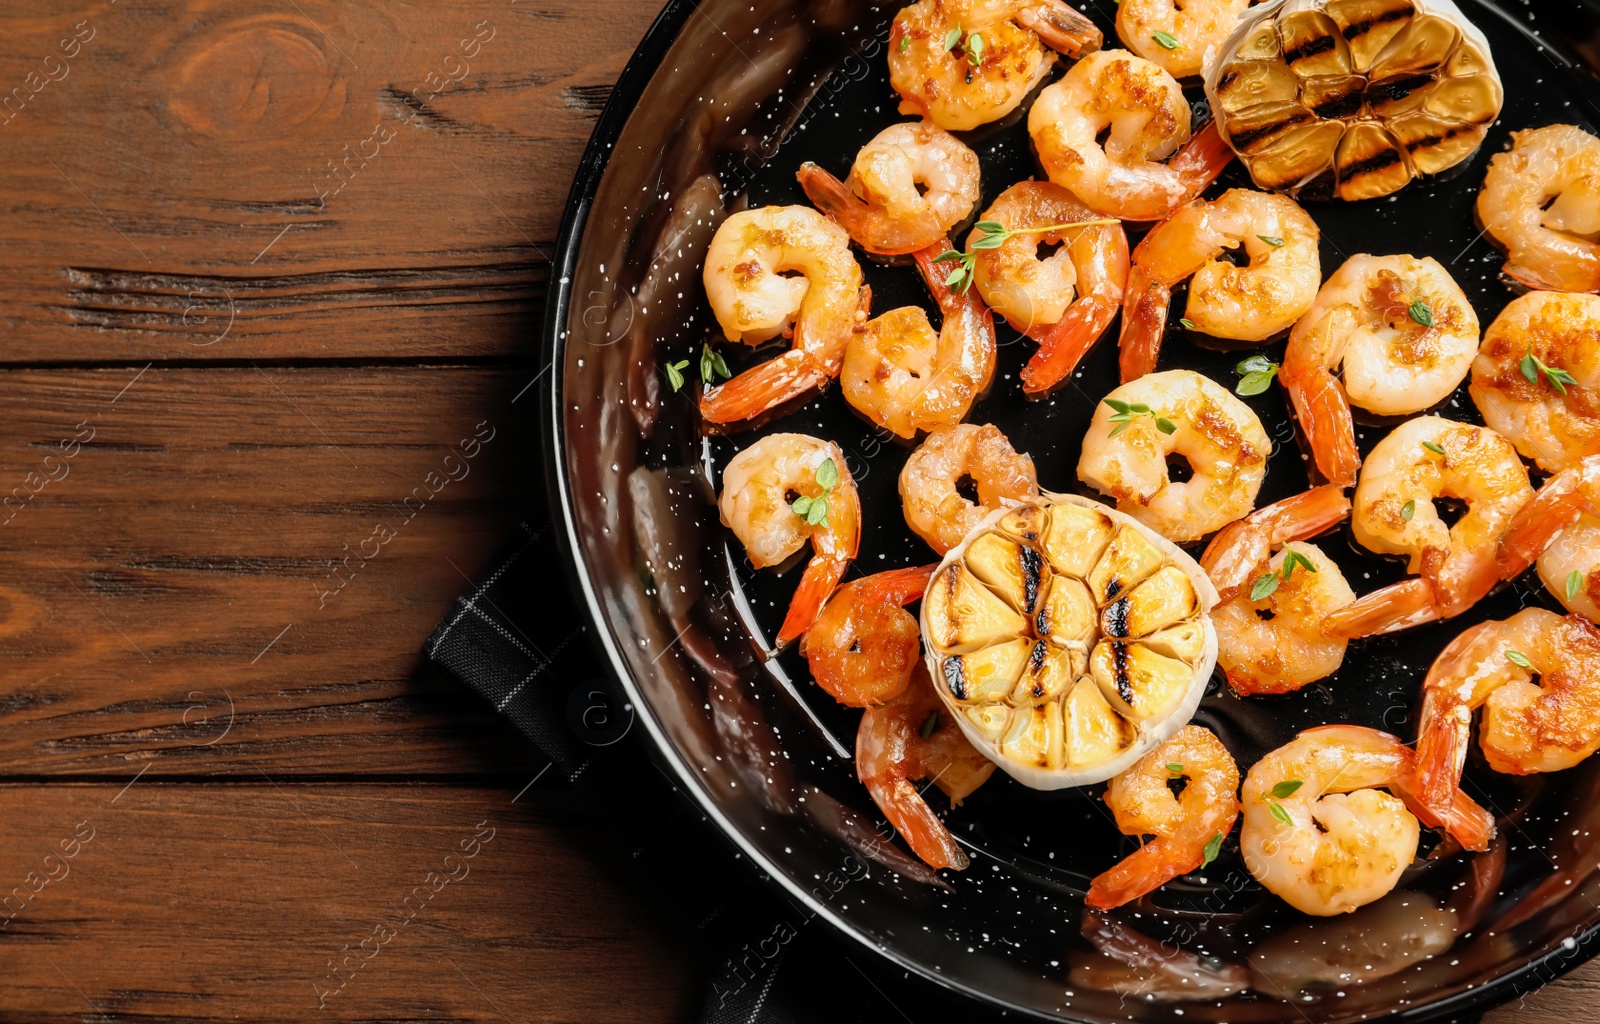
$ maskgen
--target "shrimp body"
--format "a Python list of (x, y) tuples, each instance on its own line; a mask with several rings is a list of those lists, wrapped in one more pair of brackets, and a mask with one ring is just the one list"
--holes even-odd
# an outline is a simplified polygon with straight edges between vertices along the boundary
[[(968, 130), (1003, 117), (1015, 110), (1054, 65), (1055, 54), (1045, 49), (1046, 45), (1072, 58), (1099, 48), (1103, 36), (1094, 24), (1060, 0), (920, 0), (898, 11), (890, 32), (888, 52), (890, 84), (902, 98), (899, 112), (923, 117), (950, 131)], [(974, 32), (982, 38), (982, 47), (975, 54), (969, 40)], [(957, 45), (947, 43), (954, 31)]]
[(921, 598), (935, 566), (891, 570), (846, 583), (835, 592), (801, 640), (800, 652), (807, 660), (815, 682), (843, 705), (861, 707), (885, 703), (903, 693), (921, 659), (920, 634), (916, 620), (903, 606)]
[[(898, 482), (906, 521), (912, 530), (941, 555), (948, 552), (993, 511), (1009, 501), (1018, 501), (1039, 494), (1033, 460), (1026, 454), (1017, 452), (1000, 430), (992, 425), (961, 424), (931, 432), (905, 463)], [(972, 481), (978, 500), (975, 504), (961, 494), (957, 487), (964, 478)]]
[[(1240, 810), (1237, 795), (1240, 779), (1238, 767), (1222, 743), (1209, 730), (1190, 724), (1110, 781), (1105, 798), (1122, 833), (1132, 836), (1152, 835), (1154, 839), (1092, 881), (1085, 902), (1092, 907), (1109, 910), (1151, 892), (1171, 879), (1202, 867), (1207, 845), (1230, 832)], [(1179, 778), (1187, 781), (1180, 795), (1175, 796), (1169, 784)]]
[(1537, 559), (1539, 575), (1549, 590), (1568, 610), (1600, 623), (1600, 534), (1600, 455), (1593, 455), (1547, 480), (1531, 501), (1520, 509), (1501, 542), (1498, 560), (1503, 578), (1517, 576)]
[(1574, 766), (1600, 748), (1600, 628), (1578, 615), (1561, 616), (1541, 608), (1527, 608), (1505, 620), (1481, 623), (1456, 638), (1438, 657), (1425, 680), (1417, 747), (1418, 795), (1431, 808), (1444, 807), (1460, 796), (1459, 783), (1470, 739), (1472, 712), (1481, 706), (1484, 710), (1478, 741), (1492, 769), (1514, 775), (1562, 770)]
[[(1064, 186), (1098, 213), (1127, 220), (1160, 220), (1211, 182), (1234, 156), (1212, 127), (1191, 139), (1191, 113), (1178, 82), (1158, 65), (1126, 51), (1101, 51), (1078, 61), (1062, 79), (1041, 91), (1030, 112), (1028, 127), (1040, 160), (1051, 181)], [(1097, 139), (1108, 131), (1103, 146)]]
[[(1021, 372), (1025, 394), (1043, 394), (1065, 379), (1096, 340), (1104, 333), (1120, 308), (1130, 262), (1126, 233), (1120, 224), (1093, 224), (1075, 229), (1027, 232), (1027, 227), (1078, 223), (1097, 219), (1097, 214), (1061, 186), (1048, 182), (1025, 181), (1007, 188), (982, 215), (981, 220), (1000, 223), (1013, 232), (996, 249), (972, 249), (980, 233), (969, 235), (968, 250), (975, 252), (974, 281), (986, 304), (1004, 316), (1012, 327), (1039, 342), (1040, 348)], [(1041, 260), (1039, 248), (1060, 243), (1061, 247)]]
[[(1520, 452), (1552, 474), (1573, 467), (1586, 456), (1600, 454), (1600, 297), (1579, 293), (1533, 292), (1514, 299), (1490, 325), (1472, 367), (1470, 393), (1488, 425), (1512, 441)], [(1534, 366), (1533, 381), (1523, 372), (1529, 354), (1545, 366), (1564, 372), (1574, 382), (1558, 385)]]
[(900, 307), (873, 320), (847, 344), (841, 378), (843, 392), (851, 405), (874, 422), (902, 437), (911, 438), (920, 432), (957, 424), (992, 380), (996, 358), (996, 342), (992, 317), (987, 307), (971, 291), (955, 292), (945, 284), (945, 274), (931, 260), (949, 246), (942, 238), (936, 244), (916, 253), (916, 263), (944, 315), (941, 330), (935, 333), (921, 307)]
[[(861, 513), (857, 490), (838, 445), (803, 434), (784, 433), (768, 435), (732, 457), (724, 471), (719, 507), (721, 520), (743, 544), (752, 566), (759, 569), (785, 562), (809, 541), (814, 551), (777, 637), (779, 644), (790, 642), (811, 626), (858, 551)], [(793, 510), (791, 493), (813, 501), (826, 499), (826, 514), (817, 523)], [(823, 465), (831, 461), (838, 479), (830, 488), (819, 482), (818, 473), (829, 476)]]
[[(1316, 546), (1302, 541), (1333, 528), (1349, 514), (1350, 504), (1339, 486), (1325, 485), (1261, 509), (1219, 531), (1200, 560), (1222, 599), (1211, 613), (1218, 637), (1218, 661), (1236, 694), (1286, 693), (1334, 673), (1342, 663), (1348, 641), (1323, 635), (1320, 625), (1328, 613), (1353, 601), (1355, 596), (1336, 564)], [(1252, 595), (1266, 573), (1273, 576), (1271, 591), (1257, 601)], [(1286, 579), (1282, 570), (1289, 551), (1298, 557)]]
[[(1373, 552), (1408, 556), (1408, 571), (1420, 577), (1379, 589), (1332, 613), (1322, 627), (1330, 637), (1356, 637), (1391, 631), (1459, 614), (1477, 602), (1505, 576), (1497, 563), (1498, 551), (1515, 515), (1533, 495), (1525, 468), (1511, 443), (1494, 431), (1430, 415), (1407, 421), (1378, 443), (1365, 461), (1355, 493), (1352, 525), (1356, 540)], [(1454, 525), (1446, 525), (1434, 503), (1439, 497), (1465, 503), (1466, 511)]]
[[(1280, 375), (1312, 448), (1319, 469), (1330, 482), (1353, 485), (1359, 465), (1350, 405), (1384, 416), (1413, 414), (1445, 400), (1465, 376), (1477, 350), (1479, 325), (1474, 310), (1454, 280), (1435, 260), (1404, 255), (1374, 256), (1361, 254), (1349, 258), (1323, 285), (1310, 309), (1294, 324)], [(1342, 387), (1333, 375), (1343, 368)]]
[(955, 806), (990, 777), (996, 767), (972, 746), (951, 716), (943, 710), (924, 667), (917, 666), (908, 689), (884, 705), (867, 706), (858, 728), (856, 749), (857, 775), (878, 807), (918, 857), (934, 868), (964, 869), (970, 861), (942, 821), (924, 801), (915, 782), (930, 776)]
[(711, 423), (729, 423), (749, 419), (822, 386), (838, 374), (846, 347), (859, 318), (864, 319), (867, 300), (860, 269), (849, 250), (849, 237), (842, 228), (808, 207), (766, 207), (732, 214), (719, 227), (708, 248), (703, 277), (707, 298), (727, 339), (754, 346), (781, 334), (793, 337), (792, 349), (703, 393), (700, 403), (701, 415)]
[[(1077, 471), (1079, 479), (1116, 500), (1116, 507), (1178, 544), (1196, 540), (1251, 512), (1264, 477), (1271, 442), (1255, 413), (1225, 388), (1193, 371), (1177, 370), (1150, 374), (1116, 388), (1106, 400), (1146, 406), (1151, 411), (1125, 424), (1113, 421), (1113, 408), (1105, 403), (1098, 405), (1083, 444)], [(1174, 454), (1188, 461), (1193, 476), (1179, 483), (1170, 479), (1167, 459)], [(1176, 427), (1169, 435), (1157, 425), (1158, 418)]]
[[(1280, 195), (1233, 188), (1214, 200), (1189, 202), (1151, 230), (1135, 249), (1124, 302), (1121, 340), (1121, 379), (1128, 381), (1154, 370), (1167, 320), (1172, 287), (1191, 277), (1184, 317), (1200, 332), (1221, 338), (1262, 342), (1293, 325), (1314, 304), (1321, 281), (1318, 226), (1294, 201)], [(1242, 246), (1249, 263), (1241, 267), (1218, 257)]]
[(1478, 218), (1491, 238), (1508, 253), (1503, 273), (1517, 283), (1531, 289), (1578, 292), (1600, 292), (1600, 139), (1573, 125), (1554, 125), (1512, 133), (1513, 148), (1493, 157), (1476, 205)]
[(933, 245), (970, 214), (979, 197), (980, 172), (977, 154), (935, 124), (924, 122), (894, 124), (877, 135), (860, 150), (844, 183), (813, 162), (802, 163), (796, 177), (811, 200), (845, 228), (851, 238), (869, 252), (885, 255), (907, 254)]
[[(1116, 12), (1116, 29), (1119, 37), (1130, 50), (1160, 66), (1175, 78), (1201, 75), (1204, 57), (1209, 49), (1220, 46), (1233, 31), (1241, 14), (1249, 7), (1249, 0), (1121, 0)], [(1169, 48), (1158, 41), (1157, 32), (1179, 42), (1177, 46)]]
[(1247, 774), (1242, 793), (1244, 816), (1240, 845), (1247, 869), (1263, 886), (1305, 914), (1329, 916), (1352, 911), (1389, 893), (1416, 855), (1420, 829), (1418, 810), (1424, 822), (1447, 825), (1453, 834), (1487, 842), (1493, 820), (1464, 794), (1458, 794), (1443, 814), (1431, 813), (1419, 803), (1413, 790), (1413, 752), (1392, 735), (1364, 727), (1333, 725), (1308, 730), (1258, 761)]

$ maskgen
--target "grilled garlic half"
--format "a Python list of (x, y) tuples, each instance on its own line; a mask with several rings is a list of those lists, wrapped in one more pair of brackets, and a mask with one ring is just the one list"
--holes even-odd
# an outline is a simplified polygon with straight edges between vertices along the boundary
[(1187, 553), (1130, 517), (1084, 497), (1044, 493), (1037, 499), (992, 513), (947, 555), (930, 581), (922, 602), (922, 629), (936, 690), (971, 742), (1005, 771), (1031, 788), (1049, 790), (1099, 782), (1118, 773), (1187, 724), (1203, 695), (1215, 664), (1217, 641), (1209, 615), (1218, 598), (1207, 576)]
[(1252, 8), (1206, 67), (1206, 93), (1221, 132), (1263, 189), (1355, 200), (1389, 195), (1418, 176), (1437, 174), (1471, 156), (1500, 112), (1503, 93), (1486, 38), (1451, 0), (1279, 0)]

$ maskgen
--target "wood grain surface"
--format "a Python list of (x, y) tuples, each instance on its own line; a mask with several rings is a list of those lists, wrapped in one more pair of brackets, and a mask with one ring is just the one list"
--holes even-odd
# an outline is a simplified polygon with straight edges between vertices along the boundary
[[(549, 248), (582, 146), (618, 72), (657, 10), (656, 0), (347, 0), (11, 0), (0, 45), (0, 409), (0, 891), (24, 892), (0, 913), (0, 1020), (249, 1020), (672, 1021), (690, 1017), (703, 975), (692, 938), (660, 908), (594, 807), (542, 774), (543, 760), (460, 686), (421, 665), (419, 645), (537, 491), (526, 386), (539, 374), (536, 351)], [(1590, 1019), (1600, 984), (1593, 965), (1488, 1018), (1497, 1024)], [(377, 557), (349, 559), (372, 536), (386, 537)]]

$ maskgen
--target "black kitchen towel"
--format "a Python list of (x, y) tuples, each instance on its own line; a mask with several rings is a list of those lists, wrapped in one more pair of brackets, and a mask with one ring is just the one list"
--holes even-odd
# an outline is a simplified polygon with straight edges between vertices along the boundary
[[(526, 521), (425, 644), (424, 654), (477, 692), (531, 740), (563, 776), (595, 798), (624, 833), (633, 854), (684, 919), (703, 934), (711, 955), (701, 1019), (705, 1024), (799, 1024), (825, 1020), (833, 1024), (933, 1019), (929, 994), (861, 948), (842, 941), (806, 910), (781, 898), (711, 825), (648, 751), (645, 738), (631, 731), (631, 708), (593, 650), (577, 597), (552, 599), (551, 578), (564, 555), (555, 547), (548, 522)], [(948, 996), (941, 998), (939, 1019), (955, 1019)], [(989, 1015), (975, 1006), (959, 1020), (986, 1020)]]

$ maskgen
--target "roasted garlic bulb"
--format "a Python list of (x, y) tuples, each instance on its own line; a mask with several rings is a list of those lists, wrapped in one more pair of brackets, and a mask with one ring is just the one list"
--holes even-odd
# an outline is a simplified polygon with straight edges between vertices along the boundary
[(1503, 93), (1486, 38), (1450, 0), (1277, 0), (1250, 9), (1207, 67), (1206, 91), (1222, 135), (1237, 152), (1259, 187), (1291, 194), (1334, 195), (1348, 201), (1392, 194), (1417, 176), (1436, 174), (1463, 161), (1476, 150), (1501, 109)]
[(1216, 637), (1209, 616), (1218, 596), (1203, 571), (1182, 550), (1129, 517), (1085, 498), (1044, 493), (1040, 498), (991, 514), (948, 554), (929, 584), (922, 603), (922, 628), (936, 690), (971, 742), (1004, 770), (1032, 789), (1056, 789), (1102, 781), (1120, 772), (1187, 723), (1203, 695), (1216, 658)]

